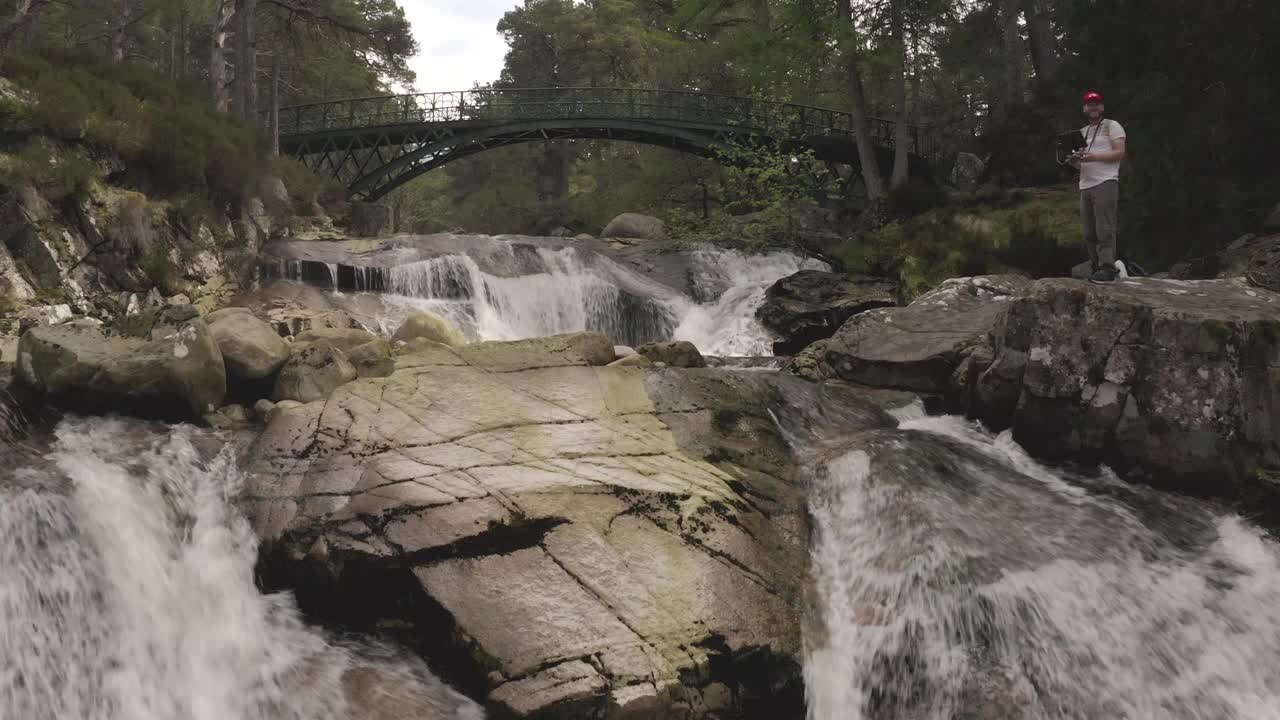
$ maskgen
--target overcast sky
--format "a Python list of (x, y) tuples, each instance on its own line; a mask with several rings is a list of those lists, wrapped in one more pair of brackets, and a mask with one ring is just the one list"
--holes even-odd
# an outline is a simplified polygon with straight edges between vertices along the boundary
[(476, 82), (489, 82), (496, 80), (501, 70), (506, 47), (496, 30), (497, 23), (506, 11), (517, 6), (520, 0), (400, 0), (421, 50), (410, 64), (417, 76), (416, 89), (422, 92), (447, 91), (469, 89)]

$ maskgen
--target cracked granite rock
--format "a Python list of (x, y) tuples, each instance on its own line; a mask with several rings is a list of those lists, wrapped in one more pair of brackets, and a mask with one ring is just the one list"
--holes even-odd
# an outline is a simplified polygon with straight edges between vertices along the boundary
[(722, 370), (599, 367), (614, 355), (604, 336), (587, 333), (514, 343), (480, 343), (457, 348), (425, 345), (398, 355), (390, 377), (358, 379), (337, 389), (329, 399), (278, 412), (254, 449), (246, 508), (267, 545), (263, 570), (277, 584), (293, 587), (307, 612), (352, 627), (409, 627), (408, 637), (451, 673), (450, 681), (487, 702), (496, 715), (520, 717), (683, 718), (803, 716), (800, 619), (807, 574), (809, 525), (794, 447), (832, 448), (863, 430), (895, 427), (894, 419), (844, 385), (808, 383), (786, 375)]
[(1040, 280), (1009, 302), (1008, 313), (997, 326), (988, 367), (976, 367), (972, 412), (997, 427), (1012, 427), (1016, 440), (1045, 457), (1099, 458), (1122, 470), (1142, 471), (1154, 480), (1223, 497), (1237, 497), (1258, 481), (1260, 469), (1280, 466), (1280, 295), (1233, 280), (1178, 281), (1132, 278), (1103, 286), (1067, 280)]
[(948, 280), (905, 307), (872, 309), (853, 316), (830, 339), (816, 342), (797, 355), (786, 368), (790, 372), (809, 379), (819, 380), (835, 378), (864, 385), (925, 393), (942, 394), (950, 391), (954, 374), (970, 353), (984, 345), (1011, 297), (1031, 282), (1024, 277), (1010, 275), (993, 275)]

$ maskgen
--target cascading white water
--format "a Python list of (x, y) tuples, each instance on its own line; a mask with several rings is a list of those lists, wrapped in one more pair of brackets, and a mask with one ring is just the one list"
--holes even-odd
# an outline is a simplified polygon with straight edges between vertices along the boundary
[[(74, 420), (61, 423), (53, 450), (44, 461), (32, 458), (7, 481), (0, 480), (0, 719), (27, 720), (386, 720), (409, 717), (433, 720), (482, 718), (480, 708), (434, 679), (420, 662), (371, 645), (339, 644), (303, 624), (289, 595), (261, 595), (254, 586), (255, 537), (230, 502), (240, 483), (229, 451), (203, 460), (193, 443), (197, 430), (183, 426), (167, 430), (121, 420)], [(50, 488), (68, 484), (69, 493)]]
[(1128, 486), (1111, 476), (1095, 479), (1074, 477), (1036, 464), (1006, 435), (993, 437), (959, 418), (925, 418), (917, 412), (903, 420), (902, 429), (874, 438), (817, 472), (812, 507), (818, 530), (813, 552), (816, 618), (807, 634), (806, 679), (810, 720), (1001, 718), (1259, 719), (1280, 717), (1280, 550), (1238, 518), (1216, 513), (1200, 503)]
[(819, 261), (779, 252), (762, 255), (748, 256), (736, 251), (704, 250), (695, 253), (695, 280), (701, 288), (723, 288), (722, 292), (709, 302), (689, 305), (674, 332), (674, 339), (690, 341), (708, 354), (727, 356), (764, 356), (773, 354), (772, 344), (775, 337), (756, 320), (755, 313), (764, 301), (767, 289), (777, 281), (804, 269), (828, 270), (829, 266)]
[[(602, 257), (582, 254), (573, 249), (552, 250), (538, 247), (534, 256), (506, 277), (484, 272), (474, 258), (466, 255), (451, 255), (390, 268), (386, 289), (391, 293), (425, 302), (408, 303), (443, 314), (479, 340), (511, 340), (591, 329), (654, 340), (668, 332), (685, 301), (677, 294), (627, 271)], [(516, 265), (510, 246), (506, 246), (512, 265)], [(643, 297), (648, 303), (631, 302), (632, 297)]]
[[(591, 329), (605, 331), (621, 342), (643, 342), (666, 339), (690, 340), (706, 354), (726, 356), (771, 355), (773, 337), (754, 317), (770, 284), (805, 268), (826, 269), (826, 264), (785, 253), (750, 256), (734, 251), (708, 250), (694, 252), (693, 279), (707, 302), (699, 303), (599, 255), (570, 248), (556, 250), (537, 248), (534, 261), (504, 277), (483, 271), (476, 259), (466, 255), (451, 255), (390, 268), (386, 291), (409, 299), (399, 303), (407, 309), (427, 309), (444, 315), (475, 339), (509, 340)], [(395, 315), (388, 318), (388, 326), (401, 318)]]

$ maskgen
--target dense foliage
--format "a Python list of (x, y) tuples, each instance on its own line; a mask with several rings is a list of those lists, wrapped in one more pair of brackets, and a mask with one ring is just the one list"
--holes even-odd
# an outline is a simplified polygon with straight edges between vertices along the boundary
[[(1154, 265), (1205, 252), (1256, 226), (1261, 215), (1280, 199), (1280, 136), (1266, 128), (1280, 110), (1279, 3), (1233, 0), (1224, 3), (1063, 0), (852, 0), (852, 26), (844, 26), (837, 2), (815, 0), (529, 0), (508, 13), (498, 25), (510, 48), (500, 83), (508, 86), (611, 85), (710, 90), (847, 109), (854, 101), (846, 62), (852, 53), (868, 114), (930, 125), (943, 139), (949, 158), (962, 149), (990, 159), (991, 179), (1008, 187), (1054, 186), (1071, 182), (1071, 172), (1054, 163), (1052, 136), (1080, 125), (1081, 91), (1100, 88), (1108, 97), (1108, 112), (1129, 128), (1131, 151), (1125, 167), (1122, 241), (1130, 253)], [(565, 142), (499, 149), (460, 162), (399, 192), (403, 228), (543, 232), (558, 226), (595, 233), (618, 211), (648, 211), (701, 232), (742, 228), (734, 216), (778, 213), (812, 177), (798, 172), (794, 184), (770, 183), (743, 197), (741, 179), (786, 165), (785, 157), (734, 168), (656, 148), (596, 142)], [(862, 203), (814, 194), (853, 217)], [(848, 184), (858, 194), (865, 185), (859, 181)], [(849, 219), (849, 229), (869, 225)]]
[[(1122, 200), (1122, 246), (1152, 266), (1206, 252), (1248, 230), (1280, 199), (1280, 136), (1270, 128), (1280, 111), (1280, 3), (1244, 0), (1204, 3), (1191, 0), (727, 0), (522, 0), (496, 24), (509, 48), (499, 87), (616, 86), (709, 91), (829, 107), (931, 127), (943, 142), (945, 158), (967, 150), (989, 159), (989, 179), (1005, 187), (1052, 187), (1072, 181), (1052, 157), (1052, 135), (1080, 125), (1080, 93), (1097, 88), (1108, 96), (1108, 114), (1124, 123), (1131, 134)], [(371, 94), (413, 83), (405, 60), (417, 49), (397, 0), (35, 0), (0, 18), (0, 56), (38, 99), (33, 109), (0, 102), (0, 116), (146, 164), (164, 166), (156, 180), (169, 188), (217, 190), (236, 178), (238, 160), (267, 151), (248, 131), (272, 105)], [(508, 232), (597, 231), (618, 211), (652, 212), (690, 235), (753, 244), (788, 241), (817, 203), (827, 218), (864, 248), (896, 232), (917, 232), (901, 216), (962, 203), (908, 186), (899, 166), (828, 167), (806, 156), (741, 147), (720, 158), (696, 158), (661, 148), (594, 141), (549, 141), (481, 152), (406, 186), (391, 198), (403, 229)], [(39, 175), (48, 183), (76, 193), (85, 164), (44, 162), (41, 146), (14, 146), (6, 172)], [(239, 126), (209, 119), (211, 109), (232, 110), (252, 122)], [(919, 231), (943, 246), (951, 224)], [(324, 186), (290, 169), (313, 197)], [(1019, 236), (1049, 236), (1024, 221)], [(68, 73), (55, 72), (71, 57), (79, 58)], [(957, 234), (953, 250), (974, 245)]]

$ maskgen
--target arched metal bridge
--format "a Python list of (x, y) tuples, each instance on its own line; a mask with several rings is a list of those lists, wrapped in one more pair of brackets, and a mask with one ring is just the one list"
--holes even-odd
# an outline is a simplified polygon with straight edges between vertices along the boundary
[[(280, 152), (298, 158), (309, 167), (342, 183), (355, 199), (376, 200), (420, 174), (478, 152), (512, 144), (561, 139), (604, 139), (646, 143), (711, 157), (738, 141), (765, 142), (812, 149), (824, 161), (856, 166), (858, 161), (850, 114), (834, 110), (702, 92), (591, 87), (583, 88), (486, 89), (364, 98), (292, 106), (279, 109)], [(936, 149), (931, 134), (913, 125), (909, 130), (912, 174), (925, 174)], [(869, 128), (883, 162), (894, 149), (895, 127), (891, 121), (869, 117)]]

